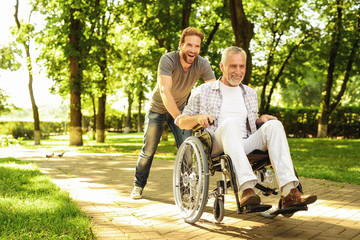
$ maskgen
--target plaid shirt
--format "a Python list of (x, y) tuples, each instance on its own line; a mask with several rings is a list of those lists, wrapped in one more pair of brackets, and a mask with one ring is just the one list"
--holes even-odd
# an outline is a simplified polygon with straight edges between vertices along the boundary
[[(212, 134), (213, 134), (218, 127), (221, 106), (222, 104), (222, 94), (220, 88), (220, 78), (219, 80), (202, 84), (192, 92), (188, 103), (184, 109), (181, 115), (188, 115), (192, 116), (201, 114), (205, 114), (212, 115), (215, 120), (215, 124), (214, 124), (204, 130)], [(239, 85), (243, 91), (244, 102), (248, 112), (247, 121), (247, 135), (249, 136), (254, 133), (257, 129), (255, 121), (258, 117), (258, 103), (256, 91), (251, 88), (245, 85), (241, 84)]]

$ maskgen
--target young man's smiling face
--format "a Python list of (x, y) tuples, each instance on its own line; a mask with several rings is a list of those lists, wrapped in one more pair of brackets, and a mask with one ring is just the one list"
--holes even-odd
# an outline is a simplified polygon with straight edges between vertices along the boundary
[(195, 35), (189, 35), (184, 38), (184, 42), (181, 44), (179, 44), (180, 54), (180, 55), (184, 61), (188, 64), (192, 64), (200, 52), (201, 43), (201, 39), (199, 36)]

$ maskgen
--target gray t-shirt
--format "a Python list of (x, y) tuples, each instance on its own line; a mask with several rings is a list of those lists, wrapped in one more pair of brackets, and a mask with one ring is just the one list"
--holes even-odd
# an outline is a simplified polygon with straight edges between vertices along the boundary
[[(204, 57), (198, 56), (192, 64), (187, 72), (184, 71), (181, 65), (180, 60), (179, 51), (175, 51), (163, 55), (160, 60), (158, 68), (158, 75), (164, 75), (172, 77), (172, 85), (171, 92), (177, 105), (179, 109), (182, 109), (185, 105), (188, 97), (193, 87), (197, 81), (201, 78), (205, 81), (207, 81), (215, 78), (214, 74), (209, 63)], [(164, 105), (160, 94), (159, 83), (158, 81), (154, 89), (150, 101), (150, 110), (157, 113), (163, 114), (167, 112), (167, 110)]]

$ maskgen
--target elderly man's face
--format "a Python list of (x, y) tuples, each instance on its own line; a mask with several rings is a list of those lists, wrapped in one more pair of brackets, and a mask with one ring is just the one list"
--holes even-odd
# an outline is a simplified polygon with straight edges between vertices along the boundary
[(221, 70), (223, 73), (223, 80), (224, 84), (228, 86), (235, 87), (239, 85), (242, 81), (245, 75), (246, 71), (246, 61), (244, 55), (241, 53), (230, 53), (226, 58), (224, 63), (221, 62), (220, 65)]

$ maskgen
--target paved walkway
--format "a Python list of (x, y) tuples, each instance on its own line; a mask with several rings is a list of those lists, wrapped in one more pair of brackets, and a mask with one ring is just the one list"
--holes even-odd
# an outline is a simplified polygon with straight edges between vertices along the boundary
[[(136, 158), (112, 154), (83, 154), (67, 152), (63, 157), (44, 158), (45, 154), (38, 151), (16, 152), (10, 151), (1, 153), (1, 157), (7, 155), (23, 160), (34, 161), (41, 169), (45, 173), (50, 175), (59, 187), (69, 192), (71, 197), (78, 202), (83, 211), (92, 218), (98, 239), (262, 239), (312, 239), (316, 240), (347, 239), (360, 240), (360, 186), (336, 183), (330, 181), (301, 178), (305, 193), (317, 193), (318, 201), (310, 206), (308, 211), (296, 213), (293, 217), (287, 218), (280, 216), (273, 219), (264, 218), (255, 213), (244, 215), (236, 214), (235, 200), (230, 193), (225, 197), (225, 217), (222, 223), (216, 223), (212, 214), (213, 199), (210, 199), (204, 213), (199, 221), (193, 225), (185, 223), (179, 215), (173, 200), (172, 189), (172, 175), (173, 161), (154, 160), (148, 184), (144, 192), (144, 198), (140, 200), (131, 200), (129, 196), (132, 186)], [(263, 202), (276, 204), (278, 197), (262, 197)], [(210, 178), (212, 182), (216, 180), (216, 175)]]

